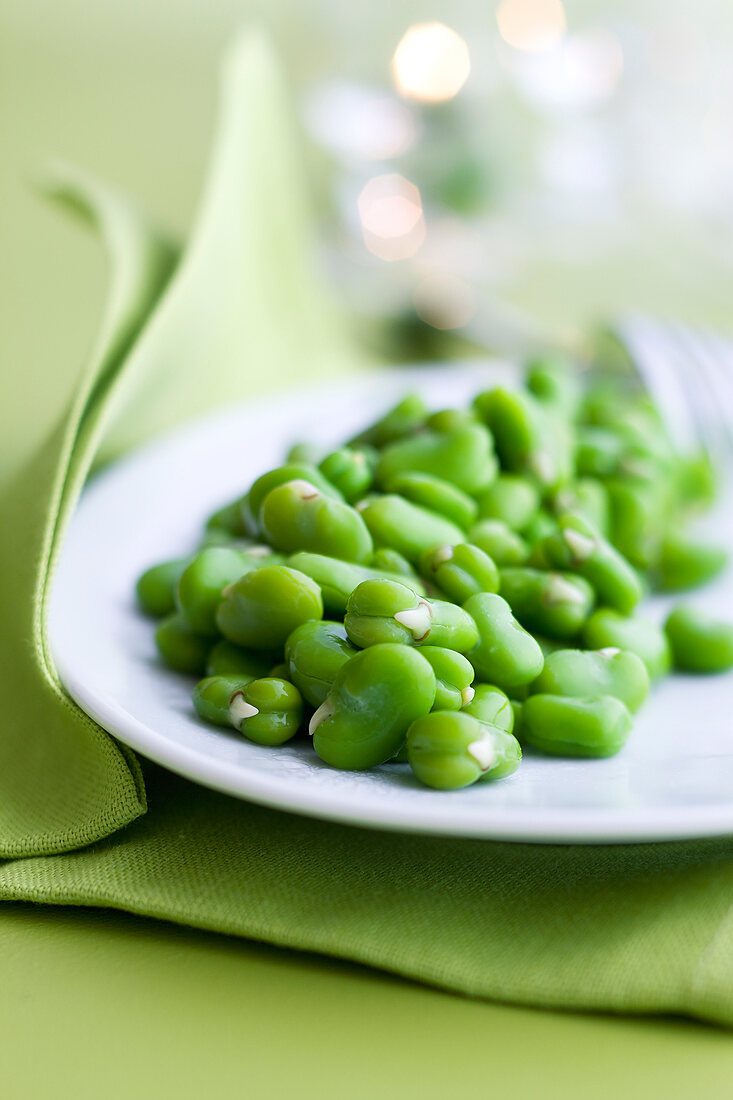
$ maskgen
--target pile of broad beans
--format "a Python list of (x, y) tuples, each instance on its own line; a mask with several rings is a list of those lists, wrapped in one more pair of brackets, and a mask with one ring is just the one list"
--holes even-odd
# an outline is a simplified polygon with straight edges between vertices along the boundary
[(293, 448), (284, 465), (260, 476), (243, 496), (209, 518), (202, 546), (195, 554), (152, 567), (137, 582), (138, 600), (145, 611), (161, 619), (155, 635), (161, 658), (172, 668), (201, 677), (192, 699), (202, 719), (231, 728), (257, 744), (275, 746), (308, 734), (321, 761), (341, 769), (365, 769), (391, 761), (408, 762), (417, 777), (432, 788), (451, 789), (509, 776), (521, 763), (522, 747), (566, 757), (607, 757), (622, 748), (653, 681), (676, 669), (707, 674), (733, 668), (733, 628), (684, 605), (674, 609), (663, 629), (635, 612), (646, 591), (671, 591), (701, 585), (725, 568), (726, 552), (688, 537), (687, 524), (713, 497), (713, 477), (704, 458), (680, 455), (646, 394), (608, 375), (585, 383), (570, 365), (550, 357), (529, 363), (521, 389), (487, 388), (467, 407), (428, 411), (419, 395), (410, 395), (341, 448), (321, 457), (302, 444)]

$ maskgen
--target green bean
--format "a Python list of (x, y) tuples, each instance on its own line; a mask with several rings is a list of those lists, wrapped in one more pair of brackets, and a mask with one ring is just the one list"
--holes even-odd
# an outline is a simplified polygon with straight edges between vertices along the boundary
[(283, 646), (289, 634), (303, 622), (323, 617), (323, 603), (319, 587), (311, 578), (296, 570), (283, 566), (264, 566), (245, 575), (225, 589), (216, 614), (217, 625), (224, 637), (240, 645), (257, 650), (276, 650)]
[(624, 440), (627, 448), (627, 454), (637, 457), (648, 459), (658, 472), (671, 473), (677, 462), (674, 446), (658, 411), (651, 402), (647, 395), (639, 395), (624, 412), (623, 416), (614, 426)]
[(478, 522), (468, 533), (468, 540), (470, 544), (477, 546), (490, 556), (497, 566), (521, 565), (528, 560), (530, 549), (526, 541), (519, 535), (508, 527), (503, 521), (489, 519)]
[(347, 501), (352, 503), (369, 491), (374, 481), (378, 456), (376, 450), (366, 447), (357, 449), (345, 447), (328, 454), (321, 462), (319, 468), (321, 472), (340, 492)]
[(260, 512), (266, 498), (272, 490), (288, 482), (301, 480), (308, 481), (320, 492), (337, 500), (343, 499), (338, 489), (325, 478), (317, 467), (301, 463), (290, 463), (271, 470), (257, 478), (246, 495), (242, 500), (246, 507), (245, 511), (250, 518), (249, 526), (254, 524), (257, 534), (260, 530)]
[(421, 570), (426, 579), (435, 583), (438, 587), (449, 599), (462, 604), (472, 595), (481, 592), (497, 592), (499, 587), (499, 572), (493, 561), (486, 553), (475, 546), (463, 543), (455, 546), (441, 545), (432, 548), (423, 554), (420, 561)]
[(175, 589), (182, 573), (190, 561), (190, 556), (160, 563), (146, 570), (139, 578), (136, 585), (136, 593), (139, 605), (146, 614), (159, 618), (171, 614), (175, 609)]
[(468, 494), (476, 493), (490, 484), (497, 472), (492, 439), (485, 426), (477, 422), (447, 432), (425, 431), (411, 438), (392, 443), (381, 452), (376, 480), (384, 487), (388, 487), (399, 474), (419, 472), (429, 474), (450, 482)]
[(206, 670), (207, 677), (218, 677), (237, 676), (253, 679), (266, 676), (271, 666), (272, 662), (269, 656), (253, 652), (225, 639), (220, 639), (211, 649), (208, 655)]
[(508, 733), (512, 733), (514, 726), (514, 714), (509, 699), (505, 693), (498, 688), (484, 683), (475, 683), (472, 698), (462, 706), (462, 710), (482, 722), (502, 729)]
[(206, 533), (220, 532), (233, 537), (241, 537), (248, 533), (243, 518), (240, 498), (220, 508), (209, 517), (206, 524)]
[[(540, 508), (525, 527), (522, 533), (523, 540), (531, 549), (525, 563), (532, 566), (541, 564), (543, 568), (549, 568), (549, 564), (537, 548), (546, 537), (556, 532), (558, 527), (556, 518), (544, 508)], [(521, 562), (506, 562), (507, 565), (518, 564), (524, 564)]]
[(572, 697), (610, 695), (620, 699), (632, 713), (638, 710), (647, 697), (649, 689), (649, 676), (643, 661), (636, 654), (613, 647), (609, 647), (595, 651), (586, 651), (569, 649), (559, 650), (545, 657), (545, 667), (531, 686), (531, 693), (551, 694)]
[(471, 686), (474, 676), (473, 667), (466, 657), (456, 651), (443, 647), (427, 645), (421, 647), (420, 653), (430, 664), (436, 676), (436, 693), (433, 705), (433, 710), (459, 710), (474, 698), (474, 690)]
[(417, 778), (426, 785), (440, 790), (459, 789), (485, 778), (495, 779), (502, 778), (516, 770), (521, 760), (521, 749), (514, 738), (503, 730), (484, 723), (464, 712), (437, 710), (413, 722), (407, 733), (407, 752), (410, 765)]
[(484, 738), (489, 741), (493, 754), (493, 760), (483, 772), (480, 781), (493, 781), (506, 778), (516, 772), (522, 761), (522, 750), (518, 739), (511, 733), (501, 727), (481, 722), (484, 733)]
[(671, 654), (668, 640), (663, 630), (655, 624), (639, 616), (627, 617), (607, 608), (600, 608), (593, 612), (583, 627), (581, 636), (583, 644), (589, 648), (598, 650), (609, 647), (615, 647), (632, 652), (639, 656), (646, 666), (650, 679), (657, 679), (667, 674), (671, 665)]
[(462, 530), (444, 517), (412, 503), (394, 493), (366, 498), (358, 504), (358, 509), (377, 546), (385, 546), (397, 551), (413, 563), (418, 562), (422, 553), (430, 547), (439, 543), (456, 544), (462, 542), (466, 536)]
[(295, 736), (301, 724), (303, 716), (303, 701), (297, 688), (288, 681), (271, 677), (267, 677), (249, 681), (236, 691), (230, 699), (229, 714), (231, 724), (250, 740), (260, 745), (271, 746), (281, 745)]
[(369, 768), (392, 759), (403, 745), (408, 728), (416, 719), (429, 712), (435, 698), (436, 681), (432, 666), (415, 649), (404, 645), (381, 644), (372, 646), (351, 658), (338, 673), (324, 702), (313, 715), (309, 728), (316, 753), (331, 766), (348, 770)]
[(476, 624), (479, 634), (479, 642), (466, 655), (471, 662), (479, 679), (496, 686), (508, 692), (534, 680), (542, 669), (544, 661), (539, 645), (520, 625), (514, 617), (508, 603), (499, 595), (483, 593), (468, 598), (463, 609), (470, 614)]
[(326, 453), (297, 443), (284, 464), (258, 477), (244, 495), (212, 514), (197, 554), (155, 566), (138, 578), (137, 599), (143, 611), (161, 618), (154, 637), (162, 659), (172, 668), (202, 676), (192, 695), (198, 715), (219, 726), (231, 726), (259, 745), (282, 744), (299, 731), (307, 707), (315, 752), (326, 765), (352, 770), (405, 760), (429, 787), (450, 790), (513, 773), (521, 760), (520, 740), (546, 755), (603, 758), (620, 750), (653, 680), (670, 670), (709, 672), (733, 669), (733, 623), (723, 623), (689, 607), (676, 607), (663, 627), (631, 614), (650, 587), (668, 591), (698, 585), (718, 575), (728, 560), (724, 550), (697, 542), (685, 532), (692, 512), (712, 499), (715, 478), (705, 456), (680, 456), (651, 397), (640, 390), (633, 370), (598, 380), (599, 365), (581, 393), (581, 374), (565, 356), (552, 351), (528, 361), (523, 389), (496, 387), (477, 394), (471, 407), (428, 411), (420, 395), (409, 395), (350, 441)]
[(360, 514), (348, 504), (320, 492), (312, 483), (302, 480), (294, 480), (283, 484), (272, 490), (266, 496), (260, 512), (262, 527), (269, 542), (278, 549), (288, 552), (309, 551), (359, 563), (368, 561), (373, 551), (372, 538)]
[(510, 606), (517, 619), (525, 628), (545, 634), (551, 638), (570, 639), (576, 637), (592, 610), (594, 602), (593, 590), (585, 579), (573, 573), (562, 572), (546, 572), (526, 567), (500, 569), (500, 593)]
[(291, 445), (286, 454), (286, 465), (296, 465), (317, 466), (319, 462), (319, 456), (323, 451), (310, 442), (299, 441)]
[(449, 519), (465, 531), (475, 523), (478, 513), (478, 507), (475, 500), (456, 486), (447, 481), (429, 474), (408, 471), (394, 476), (386, 486), (388, 490)]
[(427, 414), (427, 410), (421, 397), (416, 394), (409, 394), (376, 422), (353, 438), (348, 445), (358, 447), (366, 445), (381, 448), (399, 439), (412, 434), (424, 425)]
[[(349, 596), (363, 580), (387, 579), (404, 582), (408, 579), (398, 572), (388, 573), (370, 567), (325, 556), (301, 551), (290, 556), (286, 562), (289, 566), (311, 577), (320, 586), (325, 609), (341, 615), (345, 612)], [(424, 587), (418, 578), (409, 579), (409, 586), (420, 594), (424, 594)]]
[[(240, 535), (234, 535), (221, 528), (206, 528), (198, 547), (199, 551), (211, 547), (223, 547), (242, 552), (253, 558), (267, 558), (272, 564), (281, 558), (270, 546), (248, 536)], [(259, 563), (264, 564), (264, 560)]]
[(204, 635), (217, 635), (216, 612), (223, 589), (256, 565), (246, 560), (242, 552), (224, 547), (209, 547), (199, 552), (181, 574), (175, 596), (177, 609), (194, 632)]
[(450, 408), (437, 411), (428, 416), (425, 426), (439, 432), (450, 432), (467, 425), (477, 423), (477, 417), (471, 409)]
[(733, 667), (733, 624), (715, 618), (696, 608), (684, 605), (675, 608), (668, 617), (665, 624), (665, 631), (670, 644), (674, 666), (679, 670), (698, 673), (715, 673), (727, 671)]
[(552, 507), (555, 515), (572, 514), (581, 518), (605, 538), (609, 537), (611, 525), (609, 496), (605, 484), (596, 478), (584, 477), (557, 489), (552, 499)]
[(616, 474), (624, 451), (624, 442), (616, 431), (610, 428), (595, 426), (581, 426), (578, 430), (575, 451), (575, 467), (579, 477), (603, 478)]
[[(218, 534), (220, 540), (222, 534), (229, 534), (231, 539), (246, 537), (252, 540), (260, 539), (262, 532), (259, 517), (260, 504), (270, 487), (275, 487), (298, 473), (302, 476), (305, 472), (312, 476), (313, 468), (305, 464), (289, 464), (262, 475), (248, 492), (211, 517), (207, 526), (206, 546), (212, 544), (212, 534), (215, 545)], [(339, 494), (332, 485), (328, 490), (331, 494)], [(254, 510), (251, 502), (254, 498), (258, 508)], [(316, 469), (316, 477), (321, 478), (320, 474)], [(323, 486), (327, 484), (323, 478)]]
[(522, 739), (523, 715), (523, 701), (515, 699), (510, 699), (510, 704), (512, 712), (513, 722), (511, 731), (521, 745)]
[(667, 503), (657, 481), (650, 481), (638, 478), (614, 478), (606, 480), (611, 510), (611, 542), (634, 567), (644, 570), (652, 565), (659, 556), (667, 522)]
[(414, 646), (426, 645), (439, 646), (464, 652), (472, 648), (478, 640), (478, 632), (471, 616), (453, 603), (422, 598), (410, 588), (399, 582), (381, 579), (365, 581), (358, 585), (349, 598), (344, 624), (350, 640), (361, 648), (381, 643), (399, 643)]
[(631, 729), (632, 720), (628, 709), (618, 698), (609, 695), (593, 697), (566, 697), (550, 694), (536, 694), (530, 696), (522, 705), (522, 741), (546, 754), (573, 757), (607, 757), (616, 754), (624, 745)]
[(580, 405), (581, 399), (581, 388), (578, 372), (567, 360), (558, 355), (546, 355), (533, 359), (527, 363), (525, 370), (525, 384), (536, 399), (557, 409), (569, 419), (573, 419)]
[(558, 520), (559, 532), (547, 537), (540, 546), (553, 567), (569, 570), (585, 578), (592, 586), (600, 602), (624, 613), (632, 611), (642, 596), (642, 586), (637, 573), (620, 553), (592, 527), (578, 516), (561, 516)]
[(506, 523), (508, 527), (519, 532), (523, 531), (536, 514), (540, 504), (540, 495), (535, 485), (526, 478), (516, 474), (503, 473), (478, 497), (479, 514), (482, 519), (498, 519)]
[(375, 549), (369, 562), (369, 566), (381, 575), (388, 577), (392, 574), (410, 578), (410, 586), (415, 588), (415, 582), (419, 583), (418, 575), (408, 560), (396, 550), (386, 547), (380, 547)]
[(155, 632), (155, 640), (160, 656), (169, 667), (181, 672), (200, 675), (204, 672), (211, 643), (211, 639), (194, 633), (180, 614), (173, 614), (161, 620)]
[(676, 471), (676, 485), (681, 504), (688, 511), (696, 512), (708, 507), (712, 504), (716, 496), (717, 486), (716, 472), (707, 453), (703, 452), (678, 458)]
[(249, 682), (250, 678), (236, 675), (212, 675), (201, 680), (194, 689), (192, 697), (195, 709), (200, 717), (210, 723), (222, 726), (234, 727), (230, 714), (230, 704), (233, 696)]
[(473, 404), (480, 417), (489, 427), (494, 437), (498, 456), (504, 469), (535, 478), (544, 488), (552, 488), (570, 479), (573, 465), (573, 441), (568, 422), (553, 414), (529, 393), (513, 392), (499, 387), (478, 395)]
[(478, 394), (473, 401), (473, 409), (482, 421), (488, 425), (494, 437), (496, 449), (503, 467), (508, 470), (519, 471), (525, 469), (530, 458), (538, 444), (538, 429), (535, 403), (533, 397), (498, 387)]
[(349, 640), (342, 622), (312, 621), (301, 624), (288, 637), (285, 646), (285, 659), (288, 671), (288, 678), (296, 685), (307, 702), (316, 707), (322, 704), (342, 666), (358, 652)]
[(682, 534), (670, 532), (666, 536), (661, 546), (660, 555), (654, 566), (652, 577), (656, 588), (666, 591), (675, 591), (699, 586), (719, 575), (727, 566), (729, 558), (728, 552), (723, 548), (693, 540)]
[[(609, 373), (599, 374), (592, 378), (585, 391), (581, 406), (581, 417), (584, 423), (602, 426), (621, 422), (628, 411), (631, 399), (629, 377), (633, 377), (635, 368), (627, 351), (615, 337), (614, 362), (618, 362), (619, 356), (622, 361), (618, 370), (612, 366)], [(601, 361), (602, 370), (607, 368), (607, 359)]]

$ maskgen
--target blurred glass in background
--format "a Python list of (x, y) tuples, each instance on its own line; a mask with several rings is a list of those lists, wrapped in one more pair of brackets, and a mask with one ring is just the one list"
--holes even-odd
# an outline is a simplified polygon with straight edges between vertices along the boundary
[[(324, 228), (332, 264), (355, 310), (394, 317), (393, 352), (404, 351), (398, 333), (413, 341), (415, 353), (431, 349), (425, 326), (501, 347), (546, 330), (561, 337), (581, 321), (634, 305), (677, 314), (686, 288), (694, 301), (715, 276), (705, 270), (705, 260), (730, 280), (733, 174), (733, 43), (728, 33), (732, 16), (720, 4), (552, 0), (504, 0), (477, 13), (457, 3), (444, 21), (416, 22), (386, 34), (370, 81), (349, 79), (349, 44), (345, 37), (329, 74), (303, 87), (303, 114), (310, 139), (329, 154), (332, 219)], [(677, 293), (665, 301), (670, 272), (678, 277)], [(435, 336), (434, 352), (443, 354), (447, 343)], [(654, 269), (665, 273), (655, 288)], [(604, 302), (604, 273), (610, 294)]]
[[(136, 194), (182, 233), (190, 223), (201, 181), (213, 122), (217, 61), (234, 29), (246, 22), (263, 22), (272, 30), (290, 76), (316, 212), (321, 261), (369, 347), (394, 360), (475, 352), (476, 344), (510, 345), (535, 329), (563, 336), (629, 307), (729, 328), (733, 270), (733, 7), (716, 0), (443, 0), (361, 4), (335, 0), (67, 0), (0, 3), (5, 171), (0, 207), (4, 240), (14, 271), (3, 300), (5, 345), (21, 356), (31, 386), (37, 358), (48, 356), (48, 328), (79, 339), (92, 324), (79, 305), (98, 315), (105, 281), (93, 246), (32, 197), (29, 181), (47, 154), (61, 154)], [(79, 346), (59, 339), (58, 382), (44, 375), (38, 417), (57, 405), (80, 361)], [(11, 399), (8, 432), (15, 431)]]

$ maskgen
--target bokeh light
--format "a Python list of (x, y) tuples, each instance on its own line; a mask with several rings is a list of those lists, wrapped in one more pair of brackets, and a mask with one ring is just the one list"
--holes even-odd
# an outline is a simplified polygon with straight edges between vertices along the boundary
[[(712, 14), (716, 0), (697, 5), (641, 0), (633, 6), (610, 0), (571, 6), (568, 0), (495, 0), (488, 13), (470, 5), (393, 9), (390, 26), (365, 39), (359, 69), (331, 68), (318, 85), (319, 122), (308, 127), (329, 155), (324, 170), (332, 171), (335, 220), (327, 258), (357, 309), (368, 298), (373, 315), (392, 319), (378, 339), (395, 338), (402, 354), (422, 354), (432, 338), (441, 354), (453, 341), (427, 326), (452, 330), (494, 347), (521, 345), (525, 309), (551, 324), (575, 323), (575, 313), (605, 310), (603, 279), (615, 288), (612, 306), (628, 292), (620, 273), (625, 255), (643, 254), (644, 274), (651, 279), (655, 255), (687, 248), (730, 270), (727, 227), (733, 222), (733, 48), (730, 30), (733, 12)], [(671, 285), (678, 277), (671, 265), (660, 262), (654, 278)], [(426, 323), (413, 329), (402, 323), (416, 310)], [(364, 185), (384, 173), (398, 173), (376, 187)], [(351, 22), (345, 19), (343, 47), (348, 54)], [(518, 316), (504, 316), (516, 304)], [(507, 334), (503, 346), (495, 331)]]
[(425, 225), (420, 191), (414, 184), (399, 174), (388, 174), (373, 177), (365, 186), (357, 199), (365, 246), (375, 255), (384, 260), (391, 261), (409, 258), (417, 252), (425, 237)]
[(439, 330), (452, 330), (461, 328), (469, 322), (476, 312), (476, 300), (473, 290), (464, 280), (447, 272), (435, 272), (422, 279), (415, 288), (413, 300), (417, 314), (424, 321)]
[(559, 129), (549, 135), (539, 152), (539, 164), (543, 177), (557, 192), (597, 194), (611, 190), (618, 181), (620, 170), (617, 152), (610, 138), (601, 127), (586, 122), (566, 129)]
[(623, 74), (624, 62), (621, 43), (616, 35), (604, 28), (590, 28), (564, 37), (555, 47), (542, 53), (524, 57), (520, 55), (507, 59), (510, 70), (521, 90), (538, 105), (545, 108), (590, 108), (608, 99), (616, 90)]
[(561, 0), (503, 0), (495, 13), (499, 32), (506, 43), (519, 50), (530, 52), (538, 52), (551, 48), (561, 39), (566, 29), (565, 11)]
[(413, 107), (394, 96), (361, 85), (340, 81), (329, 81), (317, 86), (307, 100), (305, 106), (305, 119), (309, 130), (319, 143), (337, 154), (352, 160), (386, 160), (405, 154), (415, 143), (419, 130)]
[(434, 22), (415, 25), (409, 28), (397, 46), (392, 62), (392, 71), (396, 89), (406, 98), (428, 103), (435, 103), (449, 100), (457, 94), (466, 82), (470, 72), (470, 56), (465, 40), (455, 31), (441, 23)]

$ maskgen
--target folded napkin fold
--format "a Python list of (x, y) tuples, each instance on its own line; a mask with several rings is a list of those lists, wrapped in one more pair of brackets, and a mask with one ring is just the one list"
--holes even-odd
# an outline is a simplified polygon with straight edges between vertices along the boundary
[(350, 959), (473, 996), (550, 1007), (642, 1013), (687, 1013), (733, 1026), (733, 863), (729, 844), (720, 841), (611, 847), (543, 846), (394, 834), (332, 824), (265, 809), (206, 790), (151, 765), (144, 765), (150, 807), (143, 817), (110, 838), (72, 853), (10, 861), (0, 868), (0, 897), (49, 903), (116, 907), (140, 914)]
[(311, 273), (307, 211), (283, 79), (266, 39), (251, 33), (237, 43), (226, 66), (222, 120), (201, 212), (181, 261), (166, 237), (118, 196), (74, 172), (57, 173), (53, 189), (96, 222), (111, 254), (113, 275), (109, 304), (89, 370), (71, 410), (34, 460), (18, 474), (1, 503), (4, 525), (15, 537), (0, 544), (0, 566), (7, 588), (2, 626), (6, 696), (0, 756), (0, 899), (105, 906), (356, 960), (475, 996), (549, 1006), (635, 1012), (683, 1012), (733, 1025), (733, 847), (729, 841), (607, 847), (531, 846), (379, 833), (268, 811), (201, 788), (137, 759), (74, 706), (58, 681), (45, 642), (45, 616), (54, 563), (69, 516), (93, 461), (118, 454), (138, 440), (204, 407), (307, 372), (343, 371), (359, 360)]

